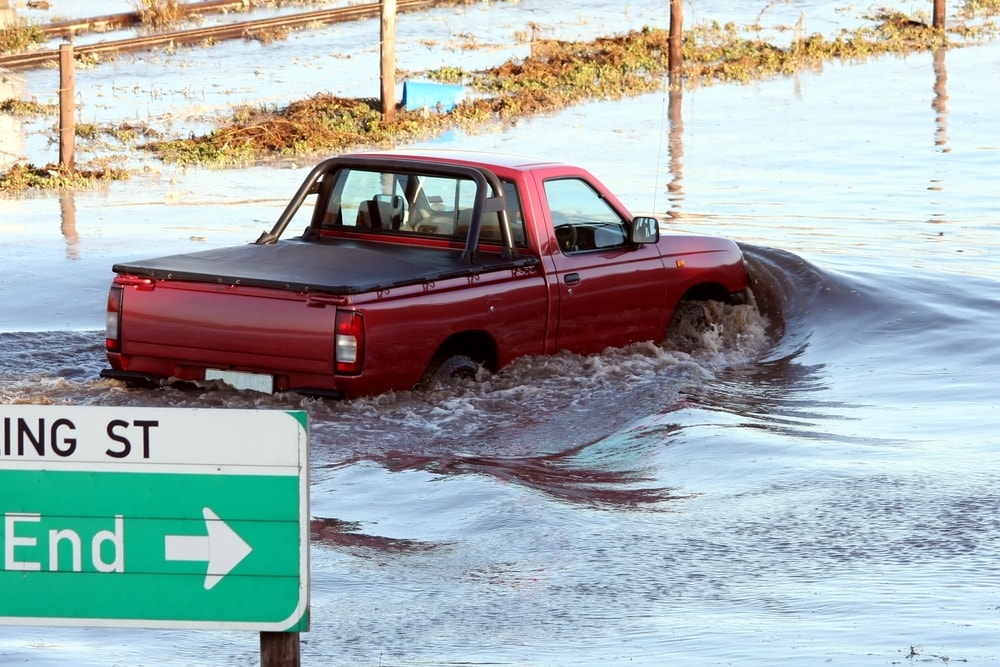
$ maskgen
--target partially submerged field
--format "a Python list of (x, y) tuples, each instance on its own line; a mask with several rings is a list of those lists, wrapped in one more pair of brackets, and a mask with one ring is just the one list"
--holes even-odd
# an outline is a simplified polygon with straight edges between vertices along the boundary
[[(55, 162), (40, 166), (28, 161), (16, 162), (0, 175), (0, 190), (73, 189), (136, 175), (133, 156), (144, 153), (168, 165), (239, 167), (283, 157), (345, 151), (368, 146), (393, 146), (432, 138), (455, 128), (476, 133), (534, 115), (549, 113), (593, 99), (617, 99), (658, 91), (719, 84), (740, 84), (794, 73), (833, 61), (859, 61), (872, 57), (960, 47), (996, 37), (999, 3), (966, 2), (944, 31), (929, 27), (929, 17), (884, 10), (861, 17), (861, 26), (830, 36), (805, 32), (801, 25), (769, 26), (766, 31), (759, 21), (741, 24), (710, 21), (697, 23), (684, 32), (682, 77), (672, 81), (667, 71), (667, 27), (649, 27), (585, 41), (547, 39), (531, 24), (518, 34), (528, 43), (529, 53), (477, 71), (453, 64), (417, 72), (398, 71), (398, 78), (417, 76), (445, 84), (460, 85), (469, 93), (452, 108), (398, 109), (387, 122), (377, 98), (344, 96), (324, 91), (287, 103), (249, 104), (233, 102), (229, 117), (218, 117), (214, 127), (180, 136), (165, 131), (157, 122), (77, 122), (78, 168), (72, 173)], [(25, 118), (50, 118), (58, 112), (55, 106), (30, 100), (0, 100), (0, 112)], [(481, 46), (472, 38), (464, 46), (472, 51)], [(781, 45), (764, 35), (783, 35)]]

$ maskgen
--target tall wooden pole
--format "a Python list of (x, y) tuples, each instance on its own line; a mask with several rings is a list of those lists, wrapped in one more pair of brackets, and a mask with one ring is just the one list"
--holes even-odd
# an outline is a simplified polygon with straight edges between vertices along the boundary
[(393, 120), (395, 116), (395, 35), (396, 13), (396, 0), (381, 0), (381, 27), (380, 34), (381, 50), (381, 108), (383, 120), (388, 122)]
[(933, 28), (943, 30), (945, 26), (946, 12), (946, 0), (934, 0), (933, 7)]
[(65, 42), (60, 46), (59, 129), (59, 163), (70, 174), (75, 173), (75, 82), (73, 48), (71, 43)]
[(672, 84), (675, 82), (672, 80), (679, 76), (682, 70), (682, 46), (683, 12), (682, 0), (670, 0), (670, 7), (669, 42), (668, 59), (668, 66)]

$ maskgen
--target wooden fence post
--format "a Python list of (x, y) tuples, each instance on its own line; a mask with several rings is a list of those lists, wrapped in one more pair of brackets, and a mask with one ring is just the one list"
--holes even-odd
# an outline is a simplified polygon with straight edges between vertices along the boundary
[(946, 0), (934, 0), (933, 5), (933, 27), (937, 29), (943, 30), (945, 26), (946, 14)]
[(65, 41), (60, 47), (59, 125), (59, 163), (70, 174), (75, 173), (75, 82), (73, 48), (71, 43)]
[(673, 78), (680, 75), (682, 68), (682, 39), (683, 11), (682, 0), (670, 0), (670, 18), (668, 44), (669, 44), (668, 57), (668, 67), (671, 78)]
[(380, 54), (381, 70), (381, 108), (383, 120), (387, 122), (394, 120), (395, 114), (395, 35), (396, 13), (396, 0), (381, 0)]

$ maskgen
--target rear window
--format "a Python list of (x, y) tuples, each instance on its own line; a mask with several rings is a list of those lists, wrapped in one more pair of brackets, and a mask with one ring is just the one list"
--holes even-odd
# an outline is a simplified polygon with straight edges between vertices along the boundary
[[(319, 187), (319, 198), (315, 214), (322, 217), (316, 226), (329, 229), (350, 227), (394, 233), (448, 236), (465, 241), (475, 201), (476, 183), (470, 179), (422, 174), (383, 172), (354, 169), (343, 169), (326, 177)], [(503, 181), (509, 223), (515, 243), (525, 243), (523, 216), (516, 187), (513, 182)], [(480, 240), (501, 239), (499, 216), (494, 212), (485, 214), (481, 226)]]

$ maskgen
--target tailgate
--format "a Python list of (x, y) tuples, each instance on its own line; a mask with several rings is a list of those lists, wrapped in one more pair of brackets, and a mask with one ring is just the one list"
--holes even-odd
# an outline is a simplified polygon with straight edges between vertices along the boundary
[(154, 282), (151, 286), (125, 286), (123, 297), (121, 332), (122, 355), (134, 357), (149, 357), (169, 360), (180, 366), (191, 365), (269, 373), (296, 372), (332, 374), (334, 361), (334, 331), (336, 308), (315, 295), (267, 288), (167, 280)]

